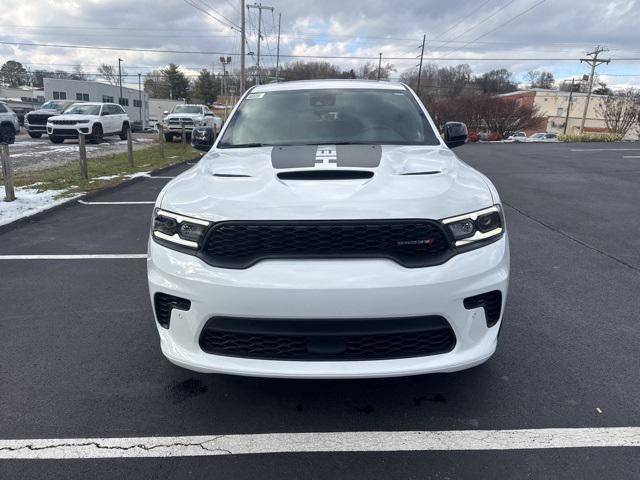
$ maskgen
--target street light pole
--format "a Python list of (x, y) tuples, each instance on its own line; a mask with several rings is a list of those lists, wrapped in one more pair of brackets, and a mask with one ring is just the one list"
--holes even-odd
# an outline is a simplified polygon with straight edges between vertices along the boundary
[(381, 66), (382, 54), (380, 51), (379, 56), (379, 63), (378, 67), (377, 80), (380, 80), (381, 74)]
[(142, 129), (144, 130), (145, 124), (144, 126), (142, 103), (142, 99), (141, 78), (141, 73), (138, 73), (139, 81), (139, 109), (140, 121)]
[(122, 102), (123, 97), (122, 90), (122, 80), (121, 63), (123, 60), (119, 58), (118, 58), (119, 78), (119, 88), (120, 98), (118, 103), (121, 105), (122, 105), (123, 101)]

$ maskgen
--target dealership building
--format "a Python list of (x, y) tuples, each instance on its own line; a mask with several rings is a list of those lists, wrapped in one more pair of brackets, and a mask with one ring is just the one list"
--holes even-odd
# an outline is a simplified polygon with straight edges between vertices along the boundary
[(99, 102), (118, 103), (124, 108), (132, 122), (142, 122), (143, 126), (147, 127), (149, 112), (149, 98), (147, 93), (134, 89), (122, 87), (122, 99), (120, 95), (120, 87), (108, 84), (92, 81), (44, 78), (44, 96), (46, 100), (73, 100), (89, 102)]

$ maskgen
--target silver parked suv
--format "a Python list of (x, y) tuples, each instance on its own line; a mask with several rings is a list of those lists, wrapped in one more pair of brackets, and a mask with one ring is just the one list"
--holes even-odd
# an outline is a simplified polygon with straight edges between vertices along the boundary
[(0, 102), (0, 143), (14, 144), (16, 134), (20, 132), (20, 126), (18, 118), (15, 112), (4, 102)]

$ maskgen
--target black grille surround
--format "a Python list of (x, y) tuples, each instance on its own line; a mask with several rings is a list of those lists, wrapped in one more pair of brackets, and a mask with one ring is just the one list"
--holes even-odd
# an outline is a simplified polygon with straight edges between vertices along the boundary
[(156, 293), (154, 296), (154, 304), (157, 322), (163, 327), (168, 329), (170, 325), (171, 311), (175, 309), (186, 311), (190, 310), (191, 304), (190, 300), (163, 293)]
[(376, 258), (388, 258), (408, 268), (432, 266), (444, 263), (456, 253), (453, 243), (443, 226), (436, 221), (421, 219), (388, 220), (300, 221), (225, 221), (214, 224), (209, 230), (196, 255), (212, 266), (235, 269), (247, 268), (264, 259)]
[(470, 297), (464, 299), (463, 304), (466, 309), (482, 308), (484, 309), (487, 326), (491, 327), (497, 323), (501, 315), (502, 299), (502, 293), (498, 290), (488, 292)]
[(453, 350), (456, 344), (456, 337), (449, 323), (441, 316), (423, 316), (419, 317), (359, 319), (276, 319), (224, 317), (214, 317), (208, 320), (201, 333), (199, 340), (200, 347), (206, 353), (218, 355), (256, 359), (320, 361), (340, 361), (383, 360), (418, 357), (447, 353)]
[(27, 114), (26, 118), (29, 124), (35, 126), (46, 126), (48, 118), (55, 115), (41, 114)]

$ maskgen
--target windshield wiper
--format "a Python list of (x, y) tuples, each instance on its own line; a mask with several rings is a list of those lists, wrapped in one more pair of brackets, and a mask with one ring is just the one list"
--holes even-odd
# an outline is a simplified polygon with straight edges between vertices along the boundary
[(261, 143), (256, 143), (234, 144), (228, 144), (224, 143), (219, 145), (218, 144), (218, 148), (254, 148), (267, 146), (271, 146), (273, 145)]

